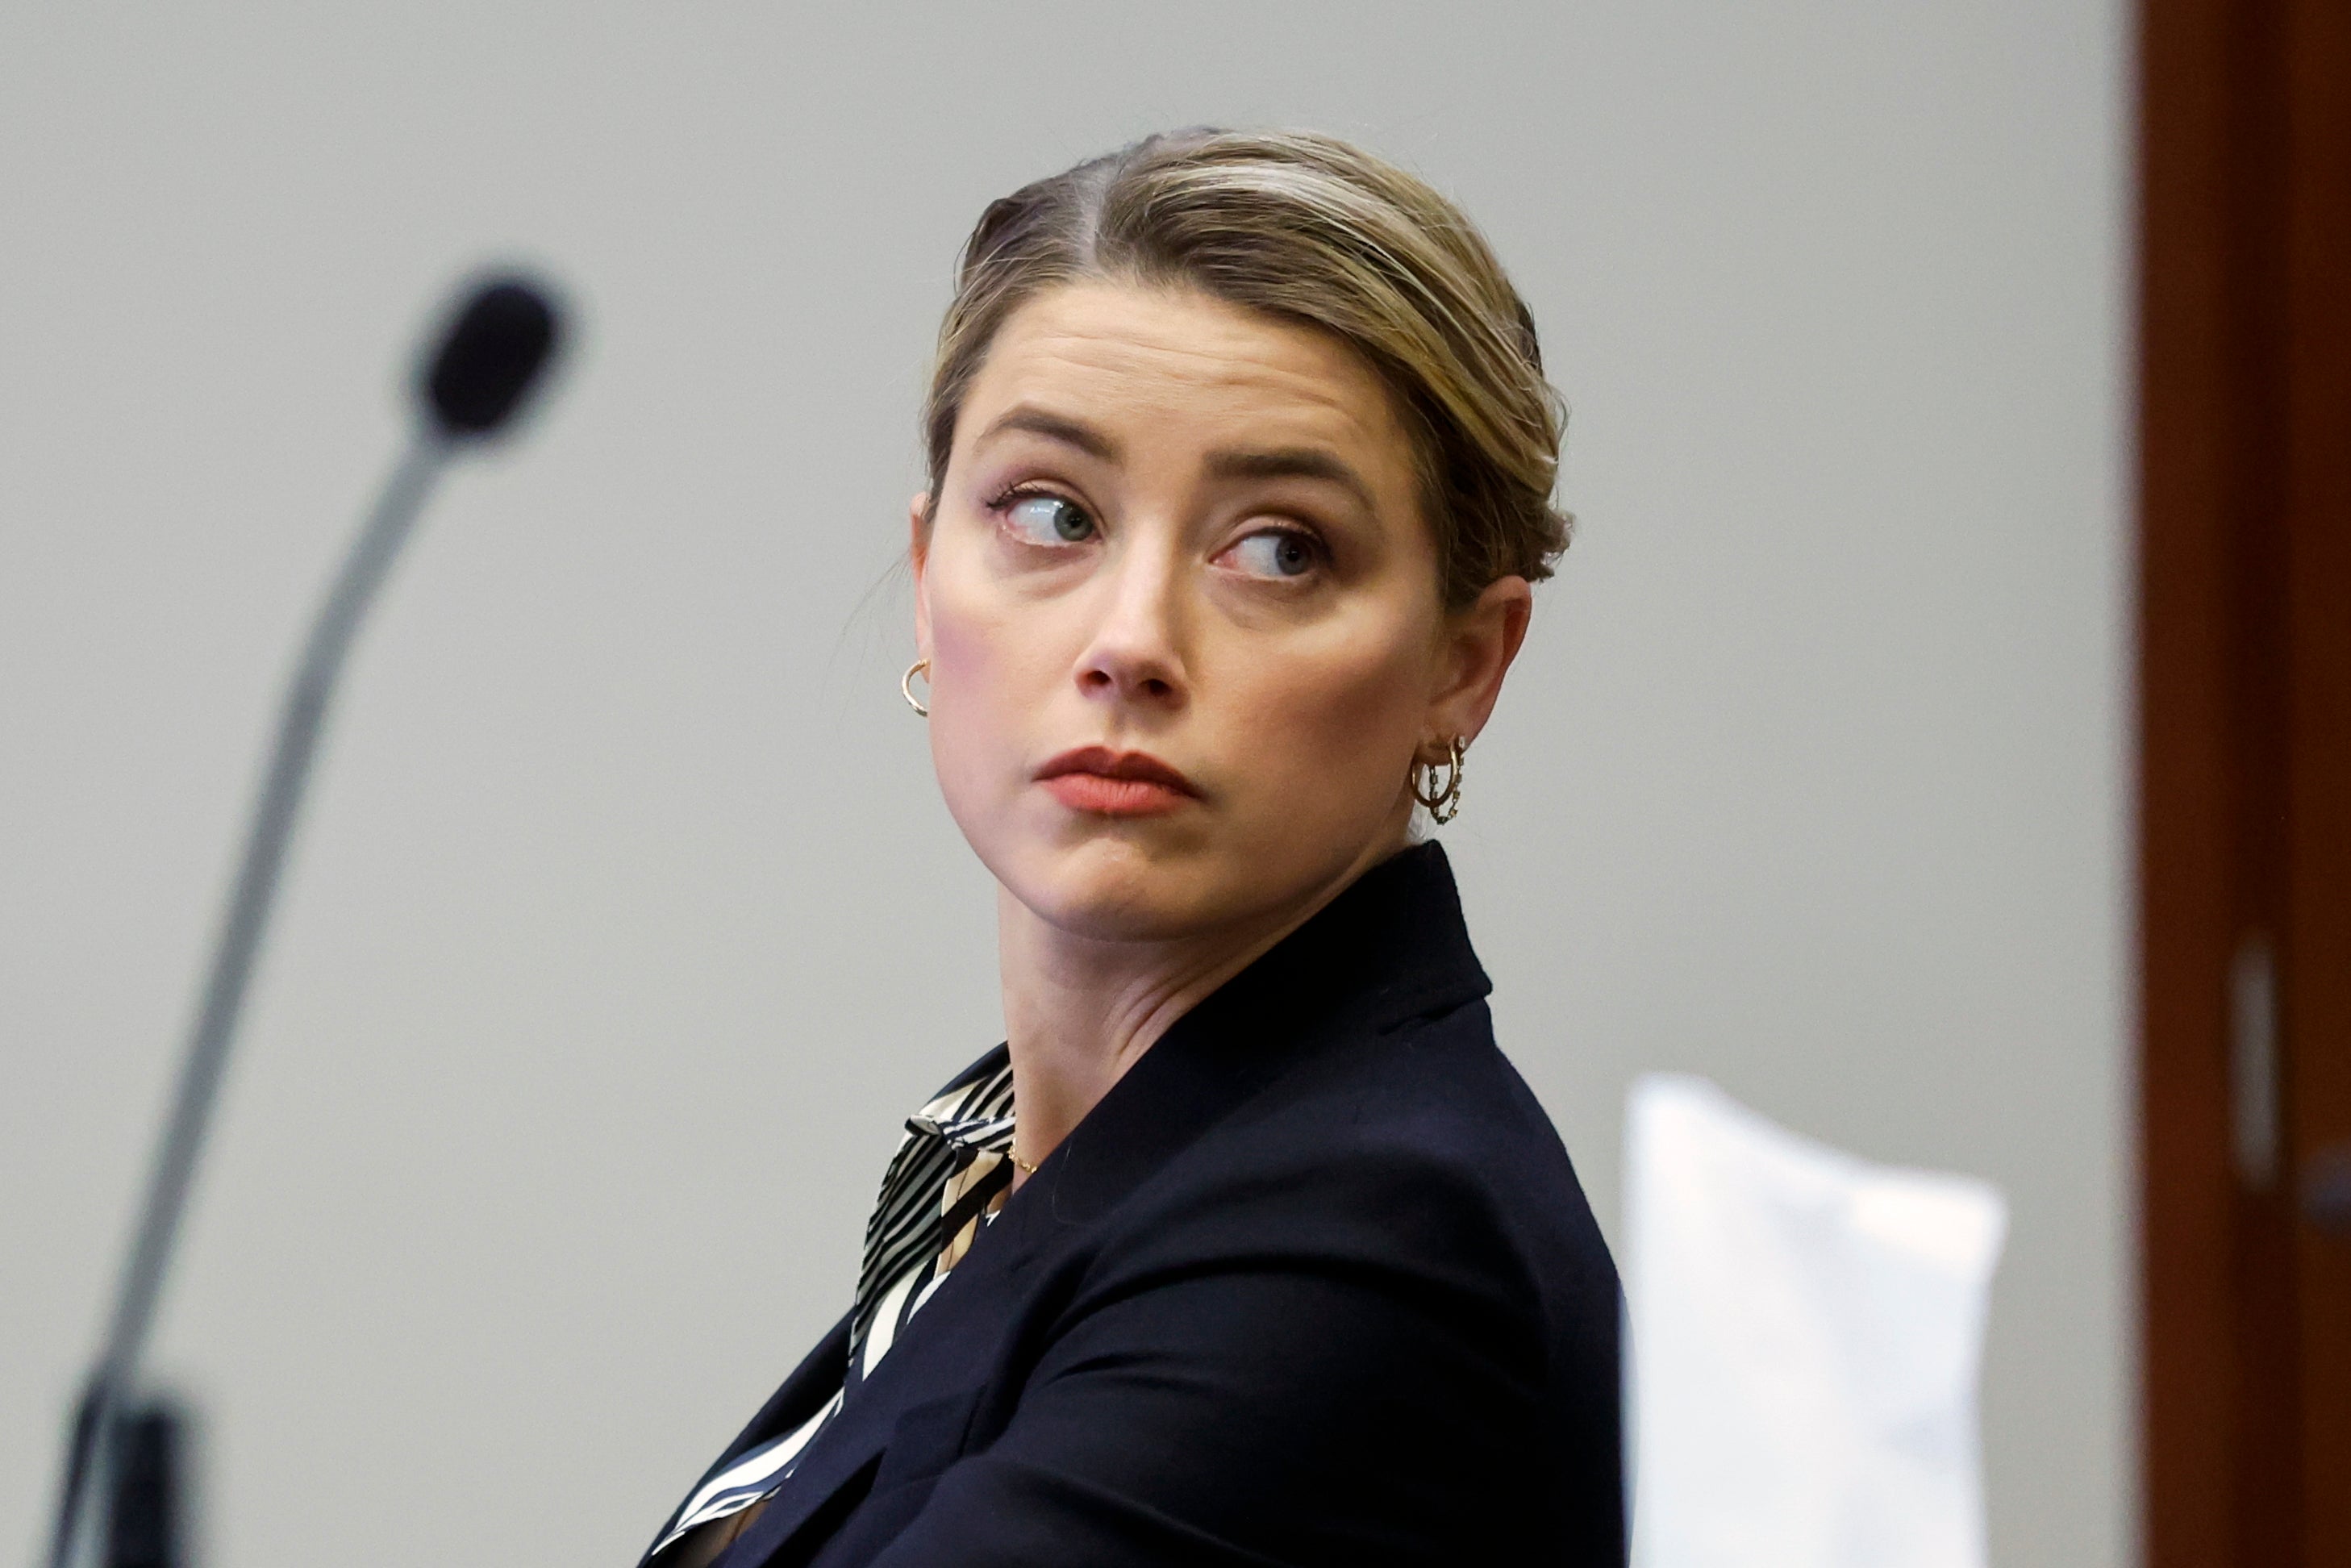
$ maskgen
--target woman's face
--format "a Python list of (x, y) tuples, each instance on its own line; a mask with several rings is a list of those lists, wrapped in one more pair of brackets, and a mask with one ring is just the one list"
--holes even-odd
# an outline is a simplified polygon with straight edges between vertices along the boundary
[(1030, 301), (1002, 327), (960, 411), (946, 476), (926, 528), (917, 497), (914, 550), (920, 653), (930, 660), (929, 739), (948, 810), (1009, 895), (1049, 924), (1074, 935), (1111, 940), (1176, 941), (1291, 919), (1405, 841), (1412, 762), (1482, 725), (1526, 622), (1527, 584), (1507, 578), (1466, 612), (1446, 613), (1408, 439), (1384, 385), (1354, 351), (1333, 338), (1193, 292), (1105, 282), (1061, 287)]

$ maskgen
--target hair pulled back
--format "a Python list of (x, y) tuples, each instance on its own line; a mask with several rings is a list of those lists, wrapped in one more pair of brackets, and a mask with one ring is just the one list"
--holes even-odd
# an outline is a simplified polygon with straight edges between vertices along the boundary
[(996, 334), (1022, 303), (1060, 284), (1102, 278), (1198, 288), (1220, 299), (1328, 331), (1360, 352), (1388, 385), (1415, 439), (1425, 514), (1437, 539), (1445, 602), (1458, 608), (1504, 575), (1541, 580), (1568, 542), (1569, 518), (1552, 505), (1565, 407), (1544, 377), (1533, 319), (1486, 243), (1458, 209), (1419, 178), (1335, 138), (1305, 131), (1247, 133), (1204, 130), (1161, 134), (1029, 185), (988, 206), (962, 250), (954, 298), (943, 323), (924, 418), (931, 497), (941, 494), (961, 405)]

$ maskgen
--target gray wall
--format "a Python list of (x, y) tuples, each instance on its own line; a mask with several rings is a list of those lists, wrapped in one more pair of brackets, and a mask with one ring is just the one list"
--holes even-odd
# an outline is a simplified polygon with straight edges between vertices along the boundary
[(454, 273), (484, 256), (539, 259), (575, 287), (589, 329), (559, 394), (527, 441), (454, 481), (364, 642), (337, 718), (161, 1336), (159, 1367), (204, 1404), (215, 1568), (302, 1560), (626, 1564), (704, 1460), (846, 1300), (865, 1205), (905, 1108), (997, 1032), (988, 889), (934, 796), (921, 733), (893, 689), (911, 641), (893, 559), (917, 467), (911, 420), (953, 249), (986, 199), (1081, 155), (1170, 122), (1306, 123), (1359, 136), (1458, 193), (1516, 270), (1575, 410), (1562, 492), (1583, 523), (1448, 828), (1510, 1048), (1559, 1120), (1603, 1214), (1614, 1218), (1622, 1092), (1641, 1069), (1694, 1068), (1793, 1126), (1876, 1156), (1985, 1174), (2015, 1205), (1990, 1357), (1987, 1431), (1996, 1561), (2091, 1568), (2130, 1557), (2126, 712), (2126, 31), (2114, 0), (1431, 5), (490, 5), (406, 3), (266, 7), (10, 7), (0, 27), (0, 1551), (30, 1556), (51, 1494), (54, 1440), (98, 1320), (293, 639), (401, 429), (397, 365)]

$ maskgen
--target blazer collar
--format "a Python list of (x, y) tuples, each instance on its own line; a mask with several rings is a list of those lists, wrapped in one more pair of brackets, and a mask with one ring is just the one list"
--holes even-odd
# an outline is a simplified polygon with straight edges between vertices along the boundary
[(1469, 946), (1447, 861), (1434, 842), (1411, 847), (1367, 873), (1314, 916), (1176, 1022), (1110, 1091), (987, 1228), (905, 1337), (848, 1402), (769, 1506), (730, 1550), (728, 1563), (762, 1563), (877, 1462), (899, 1417), (927, 1396), (956, 1386), (968, 1313), (990, 1320), (1030, 1256), (1052, 1239), (1099, 1217), (1229, 1112), (1305, 1056), (1481, 998), (1491, 987)]
[(1412, 845), (1364, 874), (1315, 915), (1175, 1023), (1104, 1096), (1015, 1196), (995, 1228), (1010, 1225), (1024, 1253), (1071, 1226), (1084, 1225), (1110, 1208), (1218, 1120), (1309, 1053), (1483, 998), (1491, 987), (1470, 946), (1448, 862), (1438, 843)]

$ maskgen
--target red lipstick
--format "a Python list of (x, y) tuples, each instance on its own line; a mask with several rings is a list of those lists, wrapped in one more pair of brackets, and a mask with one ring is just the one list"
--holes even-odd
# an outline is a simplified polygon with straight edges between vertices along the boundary
[(1164, 814), (1199, 796), (1199, 791), (1179, 770), (1143, 752), (1113, 752), (1106, 747), (1090, 747), (1064, 752), (1040, 767), (1033, 778), (1066, 807), (1073, 810), (1108, 816), (1131, 817)]

